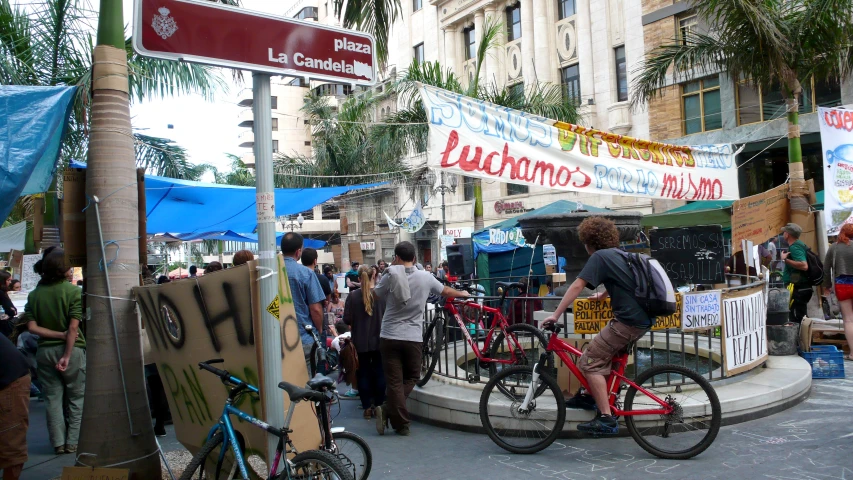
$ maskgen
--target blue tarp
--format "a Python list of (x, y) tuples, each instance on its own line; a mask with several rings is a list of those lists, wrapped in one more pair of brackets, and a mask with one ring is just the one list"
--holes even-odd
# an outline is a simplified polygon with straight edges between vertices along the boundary
[(6, 219), (17, 198), (22, 195), (40, 193), (47, 190), (55, 170), (61, 142), (73, 103), (76, 87), (48, 87), (2, 86), (0, 90), (0, 199), (0, 225)]
[[(255, 188), (198, 182), (154, 176), (145, 176), (147, 211), (147, 232), (152, 234), (166, 232), (194, 233), (215, 231), (254, 232), (257, 226)], [(305, 211), (334, 197), (350, 191), (384, 185), (380, 183), (350, 186), (297, 189), (275, 189), (275, 216), (294, 214)]]

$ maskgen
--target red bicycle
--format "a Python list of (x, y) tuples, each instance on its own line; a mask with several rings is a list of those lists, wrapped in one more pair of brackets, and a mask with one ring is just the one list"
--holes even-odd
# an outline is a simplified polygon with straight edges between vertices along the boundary
[[(630, 355), (627, 348), (615, 356), (611, 373), (607, 378), (610, 408), (616, 417), (623, 417), (630, 434), (643, 449), (656, 456), (667, 459), (686, 459), (698, 455), (710, 446), (719, 432), (721, 421), (721, 407), (717, 396), (709, 381), (693, 370), (677, 365), (658, 365), (645, 370), (633, 381), (623, 375)], [(482, 393), (479, 410), (482, 423), (490, 438), (501, 447), (513, 453), (528, 454), (537, 452), (549, 446), (563, 431), (566, 413), (565, 399), (554, 378), (540, 367), (554, 352), (588, 391), (588, 382), (575, 363), (582, 352), (558, 337), (560, 326), (554, 325), (548, 328), (551, 332), (546, 352), (542, 353), (538, 363), (533, 366), (515, 366), (507, 368), (490, 378)], [(623, 402), (620, 394), (627, 389)]]
[[(490, 378), (496, 374), (499, 366), (520, 365), (531, 365), (545, 349), (548, 341), (542, 331), (531, 325), (523, 323), (510, 324), (499, 307), (491, 307), (478, 304), (478, 297), (448, 299), (438, 298), (432, 302), (436, 304), (435, 317), (426, 323), (423, 338), (421, 377), (416, 385), (423, 386), (429, 381), (439, 359), (444, 343), (444, 335), (447, 318), (454, 319), (477, 360), (479, 368), (488, 368)], [(496, 282), (496, 286), (501, 293), (499, 306), (503, 305), (509, 291), (524, 286), (520, 283)], [(454, 288), (466, 290), (475, 294), (479, 292), (473, 287), (456, 284)], [(468, 381), (473, 383), (480, 380), (477, 373), (468, 373)], [(486, 332), (485, 325), (491, 315), (491, 327)], [(546, 368), (553, 368), (552, 361), (546, 364)], [(472, 334), (478, 338), (472, 338)]]

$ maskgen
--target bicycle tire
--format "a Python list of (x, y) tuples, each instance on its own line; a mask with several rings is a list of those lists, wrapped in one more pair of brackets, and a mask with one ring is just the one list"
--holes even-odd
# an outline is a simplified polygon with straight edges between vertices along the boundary
[(210, 475), (205, 475), (205, 467), (207, 463), (207, 457), (218, 447), (224, 442), (224, 435), (222, 431), (217, 431), (211, 438), (207, 440), (200, 450), (195, 454), (190, 462), (181, 475), (179, 480), (192, 480), (194, 475), (198, 473), (197, 479), (206, 479)]
[[(651, 367), (640, 373), (635, 382), (639, 386), (650, 391), (661, 389), (660, 398), (669, 398), (679, 407), (676, 413), (662, 419), (663, 425), (658, 421), (650, 423), (649, 416), (625, 416), (625, 422), (632, 437), (644, 450), (660, 458), (682, 460), (691, 458), (701, 453), (711, 445), (719, 432), (722, 417), (719, 399), (709, 381), (693, 370), (677, 365), (666, 364)], [(685, 390), (692, 392), (695, 388), (685, 388), (684, 384), (673, 386), (652, 386), (651, 380), (664, 374), (671, 379), (673, 375), (680, 375), (693, 381), (707, 397), (708, 405), (700, 408), (694, 404), (687, 408), (689, 412), (705, 413), (710, 406), (710, 421), (698, 423), (699, 427), (707, 426), (707, 432), (694, 444), (684, 435), (673, 435), (671, 420), (682, 420), (676, 424), (691, 426), (691, 422), (685, 422), (685, 412), (680, 402), (675, 401), (671, 396), (684, 394)], [(666, 450), (652, 443), (649, 438), (658, 437), (662, 438), (679, 437), (674, 441), (676, 448), (691, 442), (689, 447), (672, 450)], [(634, 406), (639, 390), (630, 385), (625, 398), (624, 411), (630, 411)], [(637, 409), (656, 408), (659, 404), (650, 402)], [(688, 398), (705, 404), (705, 399), (695, 399), (691, 394)], [(692, 432), (701, 432), (704, 428), (696, 428)], [(664, 435), (659, 435), (662, 426)], [(707, 416), (703, 414), (700, 418)]]
[[(541, 353), (547, 351), (548, 340), (542, 331), (531, 325), (527, 324), (514, 324), (507, 327), (506, 331), (511, 334), (518, 340), (519, 335), (515, 332), (524, 332), (531, 338), (535, 338), (539, 345), (525, 350), (525, 355), (517, 358), (515, 365), (524, 365), (531, 366), (539, 360)], [(489, 358), (494, 359), (507, 350), (498, 350), (506, 345), (505, 337), (503, 331), (499, 331), (495, 337), (489, 349)], [(556, 378), (553, 355), (548, 355), (544, 366), (545, 372)], [(495, 376), (499, 366), (507, 365), (489, 361), (488, 365), (490, 377)], [(519, 341), (523, 345), (524, 342)]]
[(416, 383), (417, 387), (422, 387), (428, 383), (439, 359), (441, 348), (443, 344), (444, 328), (445, 324), (442, 310), (436, 310), (435, 316), (426, 327), (423, 336), (422, 354), (421, 377)]
[[(332, 434), (337, 448), (336, 454), (345, 467), (349, 467), (352, 471), (354, 480), (365, 480), (368, 478), (372, 468), (372, 452), (369, 446), (365, 440), (357, 434), (346, 431)], [(351, 450), (346, 447), (347, 442), (352, 442), (355, 448), (361, 450), (361, 459), (354, 458), (346, 453)]]
[(289, 478), (292, 480), (316, 480), (320, 479), (329, 480), (354, 480), (351, 472), (343, 466), (338, 457), (328, 452), (317, 450), (309, 450), (300, 453), (293, 457), (290, 469), (290, 476), (287, 477), (288, 471), (275, 476), (275, 480), (281, 480), (285, 478)]
[[(503, 369), (490, 379), (482, 391), (480, 402), (479, 411), (482, 424), (488, 435), (498, 446), (512, 453), (521, 454), (530, 454), (538, 452), (550, 446), (562, 432), (565, 420), (566, 410), (564, 397), (555, 380), (549, 374), (540, 374), (539, 379), (547, 388), (536, 387), (532, 412), (539, 410), (542, 414), (531, 422), (535, 425), (550, 426), (550, 430), (539, 435), (539, 441), (526, 445), (512, 442), (513, 438), (517, 436), (519, 440), (531, 440), (530, 428), (502, 428), (515, 420), (530, 419), (531, 413), (523, 414), (514, 409), (523, 399), (526, 393), (517, 391), (509, 392), (501, 388), (495, 388), (500, 384), (506, 386), (511, 384), (508, 377), (517, 376), (525, 380), (515, 382), (517, 388), (529, 388), (532, 377), (532, 367), (517, 365)], [(501, 405), (501, 401), (505, 402), (510, 399), (508, 411), (503, 411), (504, 415), (497, 414), (505, 408)], [(553, 400), (544, 396), (546, 390), (550, 390)], [(502, 399), (496, 395), (502, 395), (508, 399)]]

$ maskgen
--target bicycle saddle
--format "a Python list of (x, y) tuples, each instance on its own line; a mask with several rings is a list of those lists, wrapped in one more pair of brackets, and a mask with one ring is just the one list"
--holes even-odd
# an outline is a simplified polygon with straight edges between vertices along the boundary
[(315, 401), (320, 401), (324, 400), (324, 396), (322, 392), (319, 392), (309, 389), (298, 387), (287, 382), (282, 381), (277, 385), (288, 394), (290, 401), (297, 402), (302, 400)]
[(502, 289), (507, 290), (521, 287), (524, 285), (518, 282), (509, 282), (497, 281), (499, 282), (495, 282), (495, 286), (499, 288), (504, 288)]
[(324, 389), (333, 389), (335, 385), (335, 381), (330, 377), (318, 374), (313, 378), (307, 382), (307, 386), (312, 390), (317, 391), (321, 391)]

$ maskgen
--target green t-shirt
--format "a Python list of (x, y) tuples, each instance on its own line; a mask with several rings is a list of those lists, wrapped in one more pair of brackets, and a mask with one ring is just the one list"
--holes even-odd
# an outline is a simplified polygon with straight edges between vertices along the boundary
[[(29, 293), (24, 315), (27, 321), (34, 320), (41, 327), (60, 332), (67, 331), (72, 318), (82, 321), (81, 289), (65, 280), (51, 285), (39, 285), (33, 291)], [(39, 346), (65, 345), (64, 339), (51, 339), (39, 338)], [(74, 345), (85, 349), (86, 344), (83, 333), (81, 331)]]
[[(783, 272), (783, 281), (785, 285), (791, 283), (796, 284), (806, 283), (808, 279), (805, 271), (798, 270), (786, 263)], [(807, 261), (806, 252), (808, 248), (802, 241), (798, 240), (796, 242), (789, 246), (789, 258), (794, 261), (798, 261), (803, 262)]]

